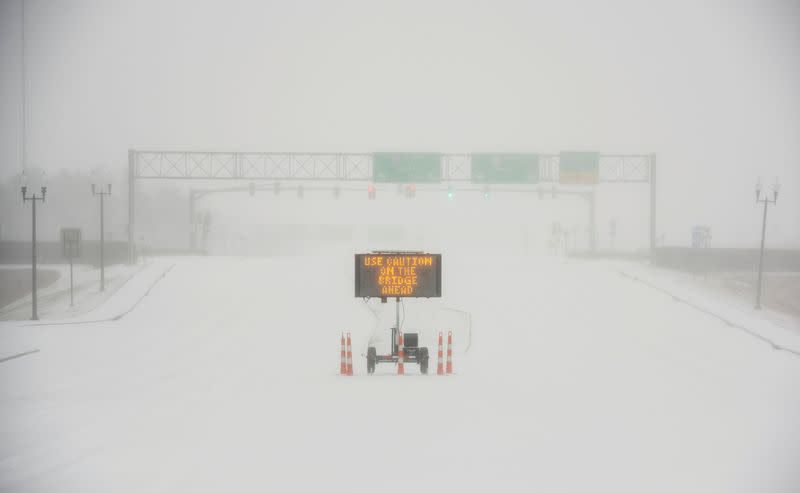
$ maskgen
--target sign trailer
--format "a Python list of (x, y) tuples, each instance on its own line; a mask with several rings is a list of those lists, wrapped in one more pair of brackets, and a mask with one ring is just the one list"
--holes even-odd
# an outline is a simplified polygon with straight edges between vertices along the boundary
[[(442, 289), (442, 255), (419, 252), (389, 251), (378, 251), (367, 254), (355, 254), (355, 296), (363, 298), (380, 298), (384, 304), (388, 298), (395, 298), (396, 306), (396, 322), (392, 330), (392, 341), (390, 354), (378, 355), (375, 347), (369, 347), (367, 353), (367, 369), (369, 374), (374, 373), (376, 364), (381, 362), (396, 363), (399, 359), (398, 353), (400, 322), (400, 298), (424, 298), (441, 297)], [(419, 364), (421, 373), (427, 374), (429, 355), (428, 348), (419, 346), (418, 333), (403, 334), (403, 362), (415, 362)]]

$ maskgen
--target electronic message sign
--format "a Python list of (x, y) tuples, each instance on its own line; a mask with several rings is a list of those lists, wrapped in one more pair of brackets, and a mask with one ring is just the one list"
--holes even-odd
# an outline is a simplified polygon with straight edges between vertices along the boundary
[(539, 159), (537, 154), (473, 154), (471, 161), (471, 182), (476, 183), (507, 184), (516, 184), (537, 183), (539, 179)]
[(355, 297), (364, 297), (396, 298), (401, 297), (441, 297), (441, 254), (413, 253), (390, 253), (355, 254)]

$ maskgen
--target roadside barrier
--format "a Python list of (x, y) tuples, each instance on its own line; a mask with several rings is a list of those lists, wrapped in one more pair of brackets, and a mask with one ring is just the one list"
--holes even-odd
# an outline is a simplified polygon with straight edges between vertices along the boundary
[(437, 375), (444, 375), (443, 358), (443, 336), (442, 332), (438, 332), (438, 341), (437, 364)]
[(345, 336), (343, 332), (341, 335), (340, 365), (340, 375), (347, 375), (346, 351), (345, 340)]
[(404, 368), (404, 349), (403, 334), (399, 332), (398, 352), (397, 375), (405, 375)]
[(353, 374), (352, 356), (351, 337), (350, 333), (348, 331), (347, 336), (347, 340), (346, 345), (347, 343), (346, 354), (346, 374), (351, 377)]
[(448, 331), (447, 348), (446, 374), (453, 374), (452, 351), (452, 331)]

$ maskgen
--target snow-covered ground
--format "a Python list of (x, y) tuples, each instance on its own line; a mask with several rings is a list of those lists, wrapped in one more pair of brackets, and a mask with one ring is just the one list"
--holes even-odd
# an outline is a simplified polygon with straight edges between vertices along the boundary
[[(377, 340), (394, 316), (394, 305), (352, 298), (352, 256), (277, 259), (221, 258), (155, 259), (99, 307), (65, 323), (0, 322), (0, 359), (38, 350), (0, 363), (0, 491), (466, 491), (795, 492), (800, 490), (800, 361), (800, 335), (763, 314), (687, 291), (680, 281), (642, 266), (523, 257), (444, 257), (444, 297), (440, 300), (407, 302), (405, 306), (405, 331), (420, 330), (435, 356), (434, 337), (438, 329), (455, 331), (455, 376), (395, 375), (388, 365), (369, 377), (362, 355), (370, 338)], [(340, 332), (353, 334), (356, 377), (338, 377)], [(706, 308), (754, 333), (746, 332), (698, 309)], [(752, 334), (780, 338), (780, 351)]]
[[(86, 264), (77, 264), (73, 266), (73, 289), (74, 305), (70, 307), (70, 264), (48, 264), (40, 265), (39, 269), (52, 271), (58, 274), (58, 278), (53, 282), (38, 290), (38, 314), (40, 318), (61, 318), (81, 316), (103, 304), (146, 266), (146, 261), (133, 265), (116, 264), (105, 267), (105, 291), (100, 293), (100, 269)], [(31, 318), (31, 295), (29, 291), (26, 295), (0, 308), (0, 320), (26, 320)], [(20, 267), (4, 265), (0, 269), (20, 269)]]

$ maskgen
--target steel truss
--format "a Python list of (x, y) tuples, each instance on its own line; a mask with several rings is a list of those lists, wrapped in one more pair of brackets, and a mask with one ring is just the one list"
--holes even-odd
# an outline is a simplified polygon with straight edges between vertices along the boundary
[[(133, 178), (138, 179), (167, 179), (279, 181), (372, 181), (372, 153), (302, 153), (280, 152), (204, 152), (182, 151), (132, 151)], [(625, 182), (630, 183), (650, 181), (650, 169), (653, 155), (621, 155), (601, 155), (599, 165), (599, 179), (601, 183)], [(441, 154), (442, 183), (471, 181), (471, 154)], [(559, 154), (539, 154), (540, 170), (539, 183), (557, 183), (559, 178)]]
[[(134, 209), (136, 180), (224, 180), (290, 182), (371, 182), (373, 175), (373, 155), (369, 153), (305, 153), (283, 152), (217, 152), (133, 150), (129, 151), (129, 221), (128, 234), (129, 258), (132, 263), (136, 259)], [(655, 251), (656, 223), (656, 158), (654, 154), (600, 154), (599, 159), (599, 183), (650, 183), (650, 253)], [(442, 184), (471, 182), (471, 154), (446, 153), (441, 155)], [(559, 181), (559, 154), (539, 154), (539, 182), (554, 187)], [(595, 191), (592, 189), (578, 192), (589, 201), (590, 249), (596, 249), (595, 206)], [(517, 185), (493, 191), (515, 192), (526, 186)], [(193, 215), (194, 193), (190, 196), (190, 219)]]

